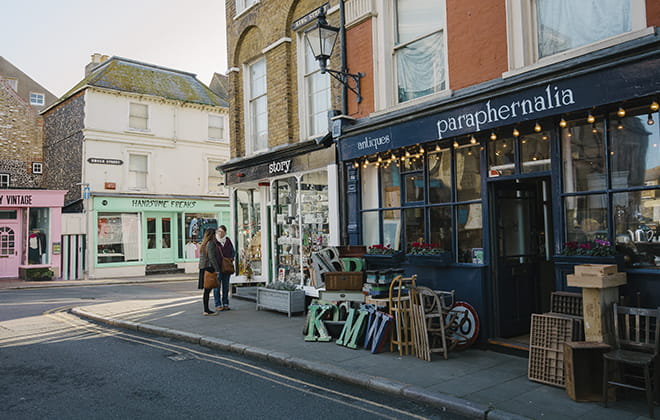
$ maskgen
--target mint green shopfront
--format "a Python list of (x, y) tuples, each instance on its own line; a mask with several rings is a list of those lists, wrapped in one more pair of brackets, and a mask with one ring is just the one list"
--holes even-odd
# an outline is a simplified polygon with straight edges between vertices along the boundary
[(95, 196), (91, 197), (92, 207), (89, 223), (89, 274), (91, 278), (142, 276), (149, 272), (150, 267), (168, 265), (173, 268), (183, 269), (187, 273), (194, 273), (198, 270), (199, 246), (205, 228), (229, 225), (230, 217), (229, 202), (225, 199), (218, 199), (181, 197), (127, 196)]

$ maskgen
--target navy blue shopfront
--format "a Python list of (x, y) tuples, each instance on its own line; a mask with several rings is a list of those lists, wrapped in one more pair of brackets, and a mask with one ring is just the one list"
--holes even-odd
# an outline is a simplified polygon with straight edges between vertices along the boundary
[(388, 245), (409, 253), (414, 242), (433, 243), (451, 254), (450, 264), (415, 264), (410, 258), (399, 265), (409, 274), (418, 274), (418, 283), (442, 290), (456, 290), (456, 299), (467, 301), (476, 309), (481, 320), (480, 342), (494, 337), (511, 337), (528, 333), (531, 314), (549, 311), (551, 291), (567, 291), (566, 276), (577, 263), (615, 261), (613, 257), (591, 261), (585, 258), (560, 256), (566, 243), (591, 244), (607, 241), (616, 246), (620, 270), (626, 270), (629, 284), (620, 288), (624, 300), (647, 307), (660, 306), (660, 127), (658, 111), (660, 54), (656, 42), (603, 63), (589, 58), (455, 92), (453, 97), (391, 113), (359, 120), (354, 126), (344, 126), (338, 140), (339, 157), (346, 171), (347, 219), (347, 241), (353, 245)]

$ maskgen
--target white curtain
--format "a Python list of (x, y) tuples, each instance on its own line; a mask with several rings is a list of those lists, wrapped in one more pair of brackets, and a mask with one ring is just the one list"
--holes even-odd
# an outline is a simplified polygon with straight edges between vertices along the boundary
[(630, 0), (537, 0), (538, 50), (540, 58), (585, 45), (622, 33), (631, 31)]
[(444, 88), (444, 62), (442, 50), (442, 32), (437, 32), (397, 50), (396, 54), (399, 102), (402, 102), (439, 91)]

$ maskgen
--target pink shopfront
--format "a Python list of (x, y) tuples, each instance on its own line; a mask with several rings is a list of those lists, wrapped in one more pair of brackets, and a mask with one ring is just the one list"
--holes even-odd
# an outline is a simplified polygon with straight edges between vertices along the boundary
[(19, 278), (19, 272), (22, 278), (29, 268), (48, 268), (54, 272), (54, 277), (60, 277), (61, 229), (61, 211), (66, 191), (50, 190), (0, 190), (0, 278)]

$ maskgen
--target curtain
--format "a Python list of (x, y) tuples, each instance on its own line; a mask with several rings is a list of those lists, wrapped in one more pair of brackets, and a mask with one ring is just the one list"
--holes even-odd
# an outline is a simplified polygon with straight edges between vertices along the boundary
[(588, 44), (622, 33), (631, 31), (630, 0), (537, 0), (536, 4), (539, 58), (551, 55)]
[(396, 54), (399, 100), (401, 102), (430, 94), (444, 89), (444, 59), (442, 49), (442, 32), (437, 32), (397, 50)]

